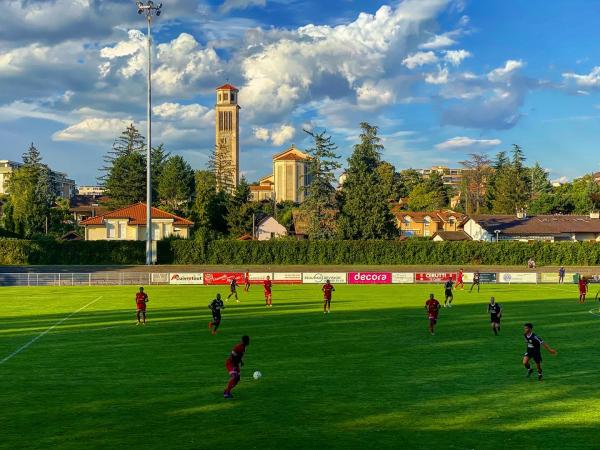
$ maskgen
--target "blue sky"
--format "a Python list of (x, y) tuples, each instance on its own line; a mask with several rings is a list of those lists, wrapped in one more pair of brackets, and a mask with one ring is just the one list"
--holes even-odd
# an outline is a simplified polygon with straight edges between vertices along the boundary
[[(251, 182), (271, 171), (271, 156), (293, 143), (302, 148), (309, 144), (302, 129), (325, 129), (334, 136), (344, 161), (356, 140), (358, 125), (363, 120), (379, 126), (385, 145), (384, 157), (399, 169), (428, 167), (434, 164), (456, 165), (473, 151), (494, 154), (518, 142), (531, 162), (538, 161), (551, 172), (551, 179), (570, 178), (599, 169), (600, 81), (599, 38), (597, 28), (600, 3), (584, 0), (558, 1), (517, 0), (507, 1), (419, 0), (392, 1), (308, 0), (163, 0), (164, 13), (155, 24), (154, 74), (154, 143), (163, 142), (170, 152), (181, 154), (196, 168), (203, 168), (214, 141), (214, 88), (228, 80), (240, 88), (241, 120), (241, 168)], [(133, 0), (5, 0), (0, 25), (0, 159), (18, 159), (30, 142), (35, 142), (52, 168), (69, 173), (80, 184), (96, 183), (103, 157), (120, 131), (131, 121), (145, 130), (145, 84), (144, 23), (136, 13)]]

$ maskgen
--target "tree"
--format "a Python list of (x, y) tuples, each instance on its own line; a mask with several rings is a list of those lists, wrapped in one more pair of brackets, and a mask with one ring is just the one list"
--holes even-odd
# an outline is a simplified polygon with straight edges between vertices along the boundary
[(548, 178), (548, 172), (540, 166), (539, 162), (536, 162), (535, 164), (529, 171), (531, 175), (530, 179), (531, 193), (531, 201), (543, 194), (551, 192), (551, 184)]
[(336, 153), (337, 147), (332, 141), (331, 136), (327, 136), (325, 131), (318, 133), (305, 130), (313, 142), (313, 147), (306, 151), (310, 158), (307, 165), (307, 175), (311, 181), (306, 191), (306, 195), (300, 209), (301, 213), (308, 218), (307, 233), (310, 239), (329, 239), (335, 236), (336, 230), (337, 207), (335, 197), (336, 190), (333, 186), (335, 179), (334, 171), (341, 167), (338, 161), (339, 157)]
[(221, 190), (217, 191), (216, 180), (213, 172), (208, 170), (201, 170), (195, 172), (195, 199), (193, 209), (193, 216), (198, 230), (205, 234), (216, 235), (223, 235), (227, 233), (227, 225), (226, 221), (228, 200), (228, 194)]
[(44, 165), (39, 151), (32, 143), (28, 150), (23, 154), (23, 166), (13, 172), (8, 182), (8, 188), (10, 193), (11, 215), (15, 232), (28, 237), (45, 231), (50, 209), (54, 199), (48, 168)]
[(112, 165), (111, 163), (116, 159), (120, 157), (129, 155), (133, 153), (144, 153), (146, 148), (145, 137), (139, 132), (132, 122), (125, 130), (121, 132), (120, 136), (116, 138), (112, 146), (112, 150), (110, 150), (104, 159), (107, 164)]
[(106, 189), (106, 194), (110, 199), (109, 203), (111, 207), (123, 207), (138, 202), (145, 202), (146, 198), (146, 159), (140, 152), (135, 152), (117, 157), (112, 163), (112, 166), (106, 176), (104, 181), (104, 185)]
[(410, 211), (432, 211), (440, 209), (447, 205), (445, 201), (435, 190), (430, 190), (426, 184), (423, 183), (416, 186), (411, 192), (408, 197), (408, 207)]
[(347, 177), (342, 189), (343, 195), (343, 204), (339, 226), (341, 236), (348, 239), (388, 239), (398, 235), (394, 218), (390, 210), (390, 205), (387, 193), (382, 185), (380, 175), (377, 169), (381, 162), (380, 157), (383, 147), (376, 127), (364, 122), (360, 124), (361, 129), (360, 142), (354, 146), (354, 150), (348, 161)]
[(158, 196), (161, 206), (174, 213), (183, 214), (187, 214), (194, 193), (195, 185), (194, 172), (191, 167), (180, 155), (175, 156), (170, 156), (165, 163), (158, 177)]
[(423, 177), (417, 170), (413, 169), (406, 169), (399, 172), (400, 180), (400, 193), (399, 198), (403, 198), (408, 197), (410, 193), (415, 187), (423, 182)]
[(381, 181), (383, 189), (384, 189), (389, 200), (396, 202), (403, 196), (404, 190), (401, 175), (396, 171), (394, 166), (388, 162), (382, 161), (377, 168)]
[(492, 172), (491, 165), (491, 161), (487, 155), (474, 153), (469, 155), (471, 159), (459, 162), (464, 168), (460, 191), (464, 207), (465, 214), (480, 214), (484, 203), (488, 182)]
[(213, 172), (216, 182), (216, 189), (220, 191), (224, 191), (229, 193), (233, 192), (235, 185), (234, 181), (235, 173), (232, 160), (225, 142), (221, 140), (213, 149), (209, 157), (209, 160), (207, 165), (209, 170)]
[[(158, 185), (159, 185), (162, 172), (170, 156), (170, 153), (164, 150), (164, 145), (160, 144), (159, 146), (153, 147), (150, 155), (151, 161), (151, 172), (152, 194), (153, 204), (158, 206), (161, 202)], [(192, 172), (192, 180), (193, 178), (193, 170)], [(193, 180), (191, 184), (193, 187)]]
[(250, 187), (245, 178), (242, 176), (238, 185), (235, 189), (231, 198), (227, 214), (227, 222), (229, 234), (234, 237), (239, 237), (245, 234), (251, 234), (253, 229), (253, 225), (252, 221), (255, 213), (259, 211), (260, 207), (259, 203), (252, 203), (250, 200), (251, 194)]

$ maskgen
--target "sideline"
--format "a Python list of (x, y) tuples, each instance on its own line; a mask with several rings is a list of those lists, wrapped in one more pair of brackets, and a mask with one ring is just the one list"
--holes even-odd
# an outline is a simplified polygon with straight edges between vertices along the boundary
[(12, 353), (1, 360), (0, 361), (0, 366), (6, 362), (21, 352), (26, 349), (34, 343), (39, 339), (58, 326), (77, 313), (83, 310), (89, 306), (93, 304), (102, 298), (102, 296), (100, 296), (70, 314), (57, 322), (49, 328), (44, 331), (36, 336), (28, 342), (16, 350)]

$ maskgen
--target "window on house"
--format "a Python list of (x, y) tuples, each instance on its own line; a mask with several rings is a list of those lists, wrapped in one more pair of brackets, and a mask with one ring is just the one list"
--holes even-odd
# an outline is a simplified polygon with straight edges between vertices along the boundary
[(126, 239), (126, 223), (122, 222), (120, 222), (118, 226), (119, 227), (118, 238), (121, 239)]
[(106, 224), (107, 236), (108, 239), (114, 239), (116, 230), (115, 228), (115, 224), (110, 222), (107, 222)]
[(431, 222), (431, 218), (427, 216), (424, 219), (424, 224), (427, 228), (429, 226)]
[(223, 93), (223, 99), (224, 101), (228, 101), (229, 99), (229, 94), (227, 93)]
[(234, 102), (235, 102), (235, 95), (236, 95), (235, 93), (231, 93), (231, 101)]

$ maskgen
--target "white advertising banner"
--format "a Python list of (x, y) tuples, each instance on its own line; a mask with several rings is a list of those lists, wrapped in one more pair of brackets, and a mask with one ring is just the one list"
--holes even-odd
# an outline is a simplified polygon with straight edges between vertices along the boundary
[(273, 279), (273, 273), (259, 272), (250, 272), (249, 275), (249, 279), (251, 283), (262, 282), (266, 279), (268, 275), (272, 281)]
[(151, 276), (151, 282), (154, 283), (168, 283), (170, 278), (169, 273), (164, 272), (162, 273), (152, 273)]
[(324, 284), (328, 279), (333, 284), (347, 284), (347, 273), (302, 273), (302, 280), (304, 284)]
[(298, 272), (296, 273), (290, 272), (280, 273), (282, 272), (277, 272), (273, 274), (273, 282), (280, 284), (302, 284), (302, 273)]
[(203, 273), (169, 273), (169, 284), (192, 285), (200, 285), (204, 284), (204, 277)]
[(392, 273), (392, 284), (413, 284), (414, 282), (414, 273)]
[(537, 273), (499, 273), (499, 283), (522, 283), (537, 284)]

